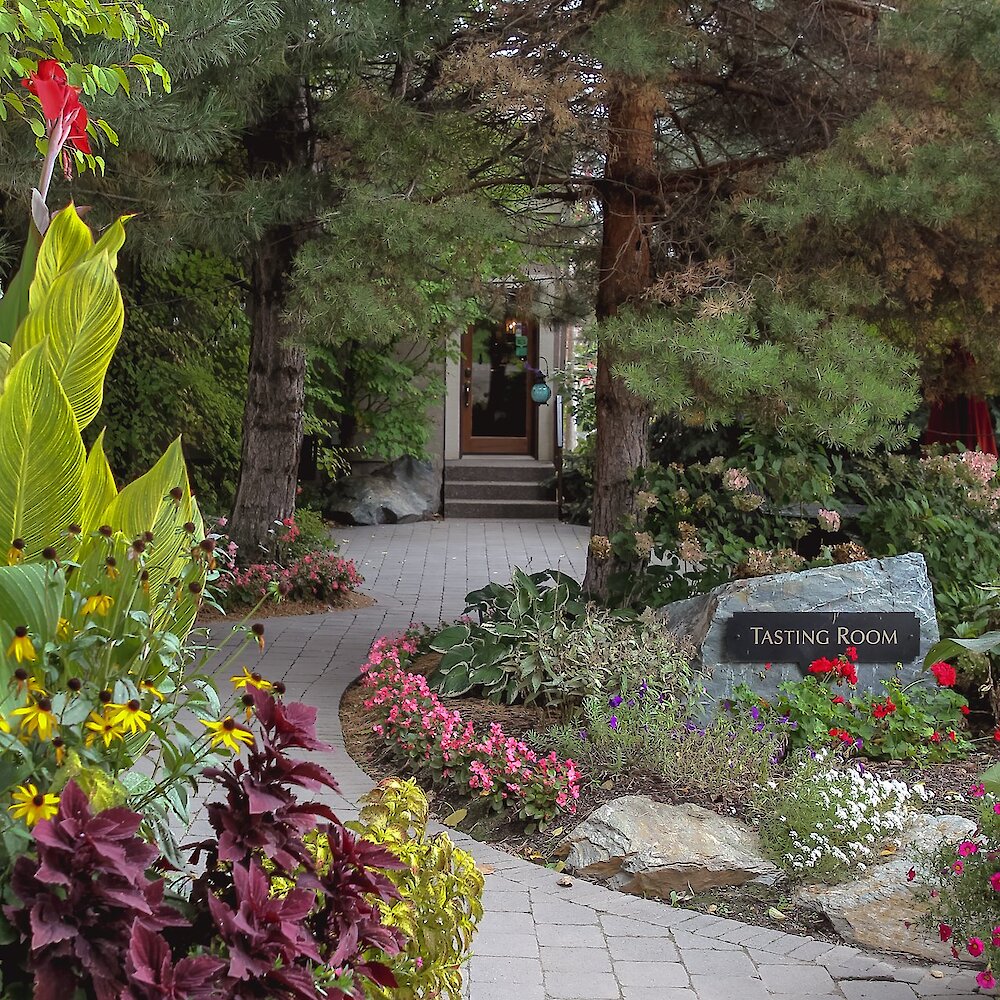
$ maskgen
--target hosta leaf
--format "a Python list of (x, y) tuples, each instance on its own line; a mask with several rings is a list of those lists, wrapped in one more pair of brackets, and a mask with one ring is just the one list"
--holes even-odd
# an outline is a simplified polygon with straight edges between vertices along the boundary
[(104, 523), (103, 514), (117, 496), (117, 490), (112, 473), (103, 450), (104, 431), (102, 430), (91, 449), (86, 462), (83, 479), (83, 490), (80, 523), (86, 535)]
[(443, 653), (447, 652), (457, 645), (466, 643), (470, 635), (470, 628), (465, 625), (456, 625), (445, 628), (430, 641), (429, 646), (432, 650)]
[(38, 306), (32, 309), (22, 324), (12, 345), (11, 358), (15, 363), (22, 354), (47, 338), (51, 362), (75, 413), (77, 424), (82, 429), (92, 421), (101, 406), (105, 374), (123, 329), (124, 311), (121, 294), (107, 253), (85, 260), (57, 277)]
[(455, 697), (467, 693), (473, 686), (473, 682), (470, 678), (468, 667), (463, 664), (454, 667), (448, 672), (440, 686), (439, 691), (442, 695)]
[(39, 346), (28, 353), (9, 371), (4, 392), (0, 398), (0, 546), (7, 547), (14, 538), (24, 538), (26, 545), (25, 555), (32, 556), (48, 545), (56, 545), (68, 526), (79, 519), (85, 451), (70, 404), (43, 349)]

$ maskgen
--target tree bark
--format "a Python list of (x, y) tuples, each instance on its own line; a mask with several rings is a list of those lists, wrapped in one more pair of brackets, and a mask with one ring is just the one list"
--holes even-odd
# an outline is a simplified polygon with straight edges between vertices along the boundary
[[(277, 522), (294, 514), (303, 427), (306, 354), (292, 339), (293, 331), (284, 316), (295, 256), (302, 242), (299, 230), (291, 224), (269, 226), (249, 252), (248, 267), (250, 284), (249, 307), (251, 326), (247, 397), (244, 414), (240, 476), (228, 533), (240, 546), (242, 560), (254, 560), (270, 542), (268, 533)], [(266, 119), (243, 139), (253, 173), (271, 175), (306, 165), (311, 155), (304, 99), (297, 98)]]
[[(602, 190), (603, 227), (596, 312), (599, 325), (629, 303), (638, 301), (653, 282), (649, 235), (658, 190), (654, 149), (657, 91), (635, 81), (619, 81), (615, 86), (609, 109), (609, 148)], [(612, 578), (638, 569), (632, 561), (607, 552), (605, 540), (626, 526), (636, 513), (634, 475), (648, 460), (649, 404), (629, 390), (614, 370), (624, 359), (607, 341), (599, 341), (596, 386), (596, 446), (591, 537), (584, 588), (595, 600), (608, 601)]]

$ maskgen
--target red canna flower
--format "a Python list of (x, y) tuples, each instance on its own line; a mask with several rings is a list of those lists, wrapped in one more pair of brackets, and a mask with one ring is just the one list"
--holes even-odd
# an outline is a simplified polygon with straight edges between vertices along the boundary
[(56, 60), (41, 60), (37, 69), (28, 79), (22, 80), (22, 85), (40, 100), (45, 121), (52, 123), (62, 119), (68, 127), (67, 141), (83, 153), (91, 152), (86, 130), (88, 121), (87, 111), (79, 101), (80, 88), (68, 85), (65, 70)]

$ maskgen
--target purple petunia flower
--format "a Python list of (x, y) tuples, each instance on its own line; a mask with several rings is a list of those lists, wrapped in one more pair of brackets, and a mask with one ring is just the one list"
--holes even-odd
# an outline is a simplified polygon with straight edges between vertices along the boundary
[(588, 741), (588, 733), (586, 729), (579, 729), (579, 738), (584, 741)]
[(616, 716), (612, 715), (608, 721), (608, 725), (610, 729), (616, 730), (618, 726), (618, 720)]
[(760, 714), (760, 710), (758, 706), (755, 705), (750, 708), (750, 715), (753, 720), (756, 721), (759, 719)]
[(609, 704), (612, 708), (616, 708), (621, 705), (624, 699), (619, 695), (613, 695), (609, 700)]

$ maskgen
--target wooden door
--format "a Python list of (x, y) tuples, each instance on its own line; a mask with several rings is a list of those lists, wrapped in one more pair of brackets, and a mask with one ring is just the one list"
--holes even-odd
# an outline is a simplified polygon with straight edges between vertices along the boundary
[(537, 327), (534, 321), (508, 318), (501, 323), (483, 321), (467, 329), (462, 340), (461, 397), (461, 445), (463, 454), (533, 455), (535, 451), (535, 404), (531, 401), (530, 390), (534, 380), (530, 369), (537, 366)]

